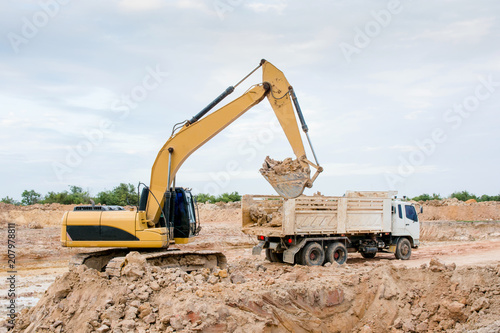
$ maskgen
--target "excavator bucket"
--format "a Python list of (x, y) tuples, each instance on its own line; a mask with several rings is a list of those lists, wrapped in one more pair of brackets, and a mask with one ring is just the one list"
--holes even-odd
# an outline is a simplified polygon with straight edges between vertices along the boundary
[(269, 156), (267, 156), (262, 168), (261, 167), (260, 172), (271, 185), (279, 195), (287, 199), (295, 198), (301, 195), (306, 187), (310, 184), (310, 170), (308, 167), (304, 167), (299, 161), (288, 158), (281, 162), (269, 158)]

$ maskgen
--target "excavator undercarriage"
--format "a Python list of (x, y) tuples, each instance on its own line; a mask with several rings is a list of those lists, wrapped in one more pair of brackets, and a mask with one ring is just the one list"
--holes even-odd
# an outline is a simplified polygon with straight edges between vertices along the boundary
[(213, 269), (217, 268), (222, 269), (227, 268), (227, 261), (225, 256), (222, 252), (208, 250), (194, 251), (185, 251), (174, 248), (162, 251), (154, 250), (146, 251), (142, 249), (117, 248), (85, 253), (80, 253), (74, 256), (70, 262), (70, 269), (83, 265), (107, 273), (108, 277), (117, 277), (121, 276), (122, 269), (127, 263), (126, 255), (133, 251), (139, 252), (148, 264), (162, 268), (179, 268), (187, 272), (204, 269), (204, 268)]

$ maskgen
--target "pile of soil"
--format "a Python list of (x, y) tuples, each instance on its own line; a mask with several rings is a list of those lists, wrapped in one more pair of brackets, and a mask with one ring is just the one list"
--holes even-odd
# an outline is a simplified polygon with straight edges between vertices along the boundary
[(439, 220), (450, 221), (500, 221), (500, 202), (493, 201), (489, 202), (474, 202), (472, 201), (464, 202), (452, 197), (452, 199), (435, 200), (415, 202), (423, 207), (423, 213), (418, 215), (421, 221), (435, 221)]
[(290, 266), (268, 263), (259, 258), (244, 258), (234, 262), (227, 270), (201, 271), (188, 274), (177, 269), (162, 270), (145, 263), (137, 253), (130, 253), (122, 277), (109, 279), (104, 274), (82, 266), (58, 278), (34, 308), (22, 310), (13, 332), (194, 332), (307, 332), (386, 332), (392, 329), (397, 332), (460, 331), (485, 328), (487, 332), (500, 330), (500, 265), (456, 269), (454, 264), (446, 265), (434, 259), (419, 268), (398, 267), (389, 262), (368, 263), (355, 269), (348, 265), (323, 267)]
[(297, 159), (287, 158), (283, 161), (279, 161), (272, 159), (267, 155), (261, 169), (259, 170), (262, 175), (276, 174), (277, 175), (286, 175), (296, 173), (309, 173), (310, 171), (309, 167), (304, 167)]
[(41, 228), (45, 226), (59, 226), (61, 223), (61, 219), (65, 211), (72, 210), (75, 205), (47, 204), (38, 204), (27, 206), (18, 206), (4, 203), (0, 203), (0, 221), (3, 227), (4, 223), (8, 222), (10, 223), (14, 223), (19, 226), (34, 228), (34, 229)]
[(283, 207), (281, 207), (276, 211), (271, 212), (273, 213), (267, 213), (264, 207), (260, 206), (256, 204), (250, 207), (249, 212), (250, 219), (254, 222), (254, 225), (250, 225), (249, 227), (256, 226), (277, 227), (281, 227), (284, 218), (283, 213)]

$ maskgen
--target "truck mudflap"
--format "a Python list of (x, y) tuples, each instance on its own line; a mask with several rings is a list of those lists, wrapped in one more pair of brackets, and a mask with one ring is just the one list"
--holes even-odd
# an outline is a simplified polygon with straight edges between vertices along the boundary
[(290, 264), (294, 264), (295, 262), (295, 256), (302, 248), (308, 240), (309, 239), (304, 238), (296, 245), (288, 249), (283, 252), (283, 261)]
[(260, 241), (259, 244), (258, 244), (252, 248), (252, 255), (260, 255), (262, 251), (264, 244), (265, 246), (265, 241)]

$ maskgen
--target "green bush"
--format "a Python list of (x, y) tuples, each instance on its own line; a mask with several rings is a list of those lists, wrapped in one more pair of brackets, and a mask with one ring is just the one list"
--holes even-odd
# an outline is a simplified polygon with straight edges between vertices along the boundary
[(33, 190), (24, 190), (22, 194), (22, 198), (21, 203), (24, 205), (31, 205), (35, 204), (39, 202), (41, 198), (41, 195)]
[(16, 205), (20, 205), (20, 202), (19, 202), (12, 198), (8, 196), (5, 197), (0, 200), (0, 202), (2, 202), (8, 204)]
[(478, 201), (500, 201), (500, 195), (492, 196), (486, 195), (482, 195), (479, 199)]
[(479, 198), (473, 194), (472, 194), (467, 191), (462, 191), (460, 192), (455, 192), (450, 195), (450, 198), (455, 198), (461, 201), (466, 201), (470, 199), (474, 199), (478, 201), (479, 201)]
[(52, 203), (69, 204), (81, 204), (90, 203), (90, 197), (88, 192), (83, 190), (81, 187), (75, 186), (70, 186), (70, 192), (66, 191), (60, 192), (49, 192), (44, 198), (43, 203), (48, 203), (48, 204)]
[(116, 187), (112, 190), (99, 192), (94, 199), (95, 202), (105, 205), (118, 205), (122, 206), (129, 205), (138, 205), (138, 199), (137, 194), (133, 184), (120, 183), (120, 185)]
[(231, 202), (240, 201), (242, 196), (237, 193), (239, 192), (233, 192), (231, 193), (224, 193), (216, 197), (216, 196), (208, 194), (202, 193), (195, 195), (196, 201), (200, 203), (204, 203), (208, 202), (210, 203), (223, 202), (228, 203), (226, 202)]
[(423, 201), (436, 200), (440, 200), (442, 199), (440, 195), (435, 193), (433, 193), (432, 196), (428, 194), (423, 194), (419, 196), (412, 198), (412, 200), (417, 201)]

